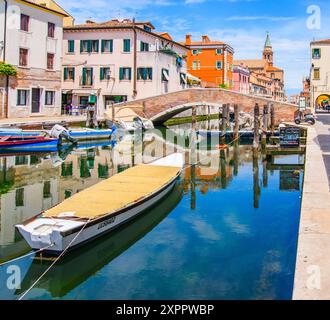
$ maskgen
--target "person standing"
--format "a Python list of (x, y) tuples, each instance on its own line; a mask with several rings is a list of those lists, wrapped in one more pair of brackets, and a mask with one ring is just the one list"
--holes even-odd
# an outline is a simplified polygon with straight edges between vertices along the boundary
[(90, 128), (94, 128), (97, 127), (97, 120), (96, 111), (96, 107), (94, 103), (89, 103), (86, 109), (87, 113), (87, 116), (86, 127)]

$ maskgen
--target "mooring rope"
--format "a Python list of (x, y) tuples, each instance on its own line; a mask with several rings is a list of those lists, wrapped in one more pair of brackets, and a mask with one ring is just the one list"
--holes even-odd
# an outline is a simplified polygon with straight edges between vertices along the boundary
[(65, 249), (54, 261), (41, 275), (23, 294), (18, 298), (19, 301), (23, 300), (26, 296), (37, 284), (52, 268), (66, 253), (74, 242), (76, 240), (86, 227), (87, 225), (91, 220), (90, 218), (83, 226), (81, 229)]
[(24, 258), (26, 258), (30, 256), (35, 255), (44, 251), (54, 246), (54, 244), (52, 244), (44, 248), (40, 249), (37, 251), (33, 251), (27, 254), (11, 260), (3, 263), (0, 263), (0, 267), (3, 267), (5, 265), (12, 264), (12, 263), (20, 260)]

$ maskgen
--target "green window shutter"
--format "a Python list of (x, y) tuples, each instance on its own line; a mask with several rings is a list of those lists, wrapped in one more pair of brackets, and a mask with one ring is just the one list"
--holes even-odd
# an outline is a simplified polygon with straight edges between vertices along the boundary
[(144, 68), (142, 70), (142, 76), (143, 80), (147, 80), (147, 70), (148, 69)]
[(104, 68), (101, 67), (100, 70), (100, 80), (104, 80)]
[(110, 51), (112, 54), (113, 50), (113, 40), (110, 40)]
[(75, 49), (74, 51), (75, 48), (74, 47), (75, 44), (74, 40), (68, 40), (68, 52), (70, 53), (74, 53)]
[(152, 69), (153, 68), (148, 68), (149, 75), (149, 79), (152, 80), (152, 75), (153, 77), (152, 72), (153, 74)]
[(139, 67), (137, 70), (137, 80), (141, 79), (140, 78), (141, 69)]
[(81, 40), (80, 43), (80, 53), (84, 52), (83, 51), (83, 40)]
[(87, 52), (90, 53), (91, 53), (91, 50), (92, 42), (93, 41), (89, 40), (87, 42)]
[(123, 80), (123, 69), (121, 66), (119, 69), (119, 80)]
[(82, 85), (86, 85), (87, 75), (86, 68), (83, 68), (82, 73)]
[(105, 40), (101, 40), (101, 52), (104, 53), (105, 51)]
[(64, 69), (64, 80), (67, 80), (68, 78), (68, 69), (66, 66)]
[(130, 52), (130, 39), (124, 39), (124, 52)]
[(73, 80), (75, 80), (75, 68), (72, 68), (72, 72)]
[(129, 69), (129, 80), (131, 80), (131, 78), (132, 72), (130, 71), (132, 71), (130, 67)]
[(99, 40), (97, 40), (96, 43), (96, 51), (98, 54), (99, 50)]
[(143, 51), (143, 42), (141, 40), (140, 45), (140, 51)]
[(90, 72), (91, 76), (91, 84), (93, 84), (93, 68), (91, 68), (91, 74)]

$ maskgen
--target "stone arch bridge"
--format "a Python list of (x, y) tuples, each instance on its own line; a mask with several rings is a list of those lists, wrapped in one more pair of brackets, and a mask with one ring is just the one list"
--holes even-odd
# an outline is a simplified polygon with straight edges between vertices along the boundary
[(184, 111), (188, 110), (195, 106), (202, 108), (208, 108), (208, 106), (218, 106), (220, 112), (224, 104), (238, 104), (241, 111), (252, 114), (256, 103), (258, 103), (261, 108), (268, 103), (274, 104), (275, 110), (275, 116), (277, 124), (283, 121), (293, 121), (294, 115), (297, 110), (297, 106), (292, 104), (272, 100), (260, 97), (238, 93), (236, 92), (223, 89), (190, 88), (180, 91), (129, 102), (123, 103), (116, 105), (116, 108), (122, 109), (120, 108), (130, 107), (140, 116), (151, 120), (156, 124), (161, 124)]

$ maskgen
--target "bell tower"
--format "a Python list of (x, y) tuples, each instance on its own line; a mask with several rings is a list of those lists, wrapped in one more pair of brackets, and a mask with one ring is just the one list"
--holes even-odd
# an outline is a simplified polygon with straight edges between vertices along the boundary
[(273, 51), (269, 33), (267, 31), (267, 35), (264, 47), (263, 54), (263, 59), (267, 61), (268, 61), (269, 65), (272, 66), (273, 66)]

